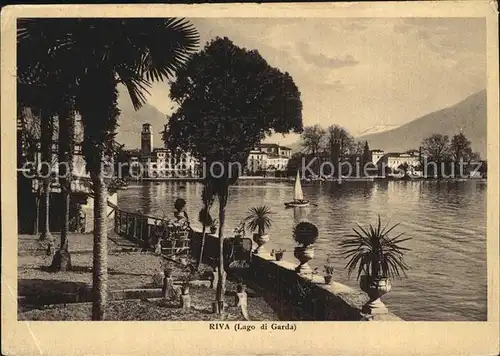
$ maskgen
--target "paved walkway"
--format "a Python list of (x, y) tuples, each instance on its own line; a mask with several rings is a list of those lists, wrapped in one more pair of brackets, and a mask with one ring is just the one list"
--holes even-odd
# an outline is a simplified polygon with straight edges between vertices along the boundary
[[(68, 243), (70, 252), (79, 253), (93, 252), (93, 234), (70, 233), (68, 236)], [(43, 241), (39, 241), (39, 237), (34, 235), (18, 235), (18, 255), (29, 254), (35, 252), (40, 252), (45, 251), (47, 247), (47, 243)], [(134, 243), (118, 235), (114, 231), (108, 232), (108, 250), (111, 252), (115, 250), (127, 249), (137, 247)], [(56, 250), (60, 245), (60, 233), (52, 233), (56, 240)]]

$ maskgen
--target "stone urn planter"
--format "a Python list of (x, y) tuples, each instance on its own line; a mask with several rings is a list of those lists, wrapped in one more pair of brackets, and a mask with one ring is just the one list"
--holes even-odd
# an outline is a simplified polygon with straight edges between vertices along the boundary
[(360, 276), (360, 286), (361, 290), (368, 294), (370, 300), (363, 306), (362, 311), (364, 313), (373, 315), (382, 314), (387, 314), (388, 310), (384, 303), (380, 299), (383, 295), (387, 294), (392, 288), (391, 279), (387, 277), (371, 277), (366, 275)]
[(314, 258), (314, 249), (310, 246), (303, 246), (301, 247), (296, 247), (294, 250), (294, 257), (295, 257), (299, 260), (300, 264), (297, 266), (296, 271), (300, 274), (310, 274), (312, 273), (312, 269), (310, 265), (308, 263), (310, 260)]
[(266, 206), (259, 206), (257, 207), (253, 207), (249, 209), (249, 214), (244, 220), (244, 224), (247, 224), (248, 228), (252, 231), (257, 232), (253, 234), (253, 241), (259, 246), (255, 249), (254, 254), (263, 254), (265, 250), (261, 247), (269, 241), (269, 237), (268, 232), (272, 225), (273, 220), (269, 217), (275, 213), (271, 211), (270, 207)]
[(398, 224), (391, 226), (382, 224), (380, 216), (378, 216), (378, 220), (376, 224), (364, 228), (358, 225), (358, 228), (353, 228), (354, 234), (347, 235), (339, 245), (345, 258), (350, 260), (346, 266), (348, 272), (348, 276), (355, 272), (359, 275), (360, 270), (362, 274), (359, 278), (361, 290), (368, 294), (369, 300), (362, 308), (363, 313), (372, 315), (388, 313), (387, 307), (381, 302), (380, 298), (391, 290), (392, 286), (391, 278), (397, 278), (406, 277), (405, 271), (409, 269), (403, 258), (406, 252), (412, 250), (406, 247), (402, 247), (400, 244), (411, 239), (411, 237), (402, 238), (403, 232), (394, 237), (389, 236)]
[(308, 274), (312, 274), (313, 270), (308, 263), (314, 256), (314, 251), (313, 246), (317, 239), (319, 233), (317, 228), (314, 224), (304, 221), (296, 225), (293, 230), (293, 237), (296, 243), (300, 245), (294, 249), (294, 256), (298, 259), (300, 263), (295, 270), (298, 273), (304, 275)]
[(325, 284), (330, 285), (332, 282), (333, 276), (331, 275), (324, 275), (324, 278)]
[(253, 235), (253, 241), (259, 246), (255, 249), (254, 254), (261, 254), (265, 251), (263, 247), (270, 239), (268, 234), (266, 234), (262, 235), (257, 233)]

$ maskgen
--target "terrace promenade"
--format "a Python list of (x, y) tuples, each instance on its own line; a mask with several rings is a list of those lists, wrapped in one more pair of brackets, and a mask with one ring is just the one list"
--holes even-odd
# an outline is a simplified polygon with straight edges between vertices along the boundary
[[(157, 275), (168, 265), (172, 267), (174, 280), (181, 280), (187, 269), (163, 249), (160, 257), (149, 244), (152, 232), (163, 219), (123, 211), (115, 206), (113, 230), (108, 233), (108, 286), (112, 309), (110, 318), (114, 320), (218, 320), (216, 315), (210, 313), (210, 304), (214, 298), (214, 292), (210, 287), (210, 278), (196, 282), (192, 309), (176, 314), (175, 307), (164, 309), (160, 301), (162, 293)], [(374, 317), (361, 314), (361, 306), (369, 299), (365, 293), (336, 282), (326, 286), (319, 276), (299, 276), (295, 271), (295, 264), (285, 261), (276, 261), (269, 255), (252, 255), (248, 247), (239, 258), (249, 263), (241, 275), (248, 286), (250, 320), (344, 320), (349, 321), (372, 320), (402, 320), (391, 313)], [(89, 234), (70, 234), (69, 241), (73, 267), (71, 271), (52, 273), (42, 266), (49, 266), (51, 258), (45, 255), (45, 247), (34, 236), (26, 235), (19, 236), (18, 256), (19, 260), (18, 277), (20, 316), (25, 319), (56, 320), (80, 320), (88, 318), (91, 298), (92, 264), (92, 252), (93, 236)], [(207, 233), (205, 245), (204, 262), (208, 263), (218, 255), (218, 236)], [(195, 259), (198, 255), (202, 231), (194, 226), (189, 237), (189, 252)], [(231, 303), (223, 320), (243, 320), (239, 309)], [(56, 308), (49, 312), (38, 309), (41, 305), (65, 304), (62, 309)], [(236, 292), (234, 281), (229, 278), (227, 288), (229, 295)], [(213, 273), (206, 263), (202, 268), (201, 275), (209, 276)], [(232, 238), (228, 238), (226, 246), (231, 245)], [(131, 307), (132, 300), (136, 299), (135, 307)], [(126, 308), (132, 310), (127, 314)]]

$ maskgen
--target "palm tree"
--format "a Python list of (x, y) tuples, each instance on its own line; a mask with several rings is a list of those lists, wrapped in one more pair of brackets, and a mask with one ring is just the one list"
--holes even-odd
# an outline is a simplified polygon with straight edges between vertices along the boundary
[(191, 24), (183, 19), (141, 19), (137, 18), (123, 19), (85, 19), (48, 19), (26, 20), (23, 25), (26, 32), (35, 38), (41, 35), (50, 36), (51, 45), (46, 48), (54, 53), (64, 73), (70, 73), (78, 84), (75, 100), (75, 108), (81, 114), (84, 132), (83, 152), (94, 189), (94, 232), (93, 297), (92, 320), (103, 320), (105, 316), (107, 285), (107, 222), (106, 217), (107, 195), (105, 166), (112, 155), (112, 144), (120, 111), (117, 106), (117, 84), (124, 84), (136, 111), (146, 102), (145, 93), (152, 82), (173, 76), (197, 48), (199, 40), (198, 32)]
[[(54, 256), (51, 268), (57, 270), (66, 269), (70, 266), (61, 262), (61, 252), (66, 251), (66, 262), (69, 260), (67, 233), (69, 226), (69, 204), (73, 154), (74, 116), (74, 100), (77, 84), (77, 78), (72, 72), (67, 70), (68, 66), (73, 66), (72, 58), (67, 54), (71, 53), (64, 45), (63, 37), (59, 30), (57, 23), (37, 20), (21, 20), (18, 29), (18, 98), (20, 106), (33, 108), (41, 112), (42, 138), (41, 142), (42, 162), (45, 162), (43, 174), (47, 174), (47, 163), (52, 163), (52, 138), (54, 130), (54, 116), (58, 117), (59, 128), (58, 133), (59, 149), (58, 162), (68, 164), (58, 166), (63, 169), (59, 174), (61, 186), (62, 205), (61, 210), (61, 236), (60, 249)], [(45, 177), (44, 182), (44, 223), (40, 239), (49, 241), (48, 253), (52, 254), (55, 240), (49, 232), (50, 177)], [(61, 48), (65, 49), (65, 56), (61, 55)]]
[(61, 217), (60, 240), (60, 248), (54, 255), (52, 262), (51, 269), (55, 271), (63, 271), (71, 269), (71, 259), (68, 247), (68, 238), (70, 207), (71, 187), (73, 164), (74, 136), (74, 114), (68, 110), (70, 106), (62, 110), (59, 115), (59, 133), (58, 137), (59, 147), (58, 153), (59, 171), (59, 178), (61, 193)]
[[(18, 103), (20, 107), (29, 108), (38, 113), (41, 123), (40, 149), (41, 153), (43, 184), (43, 210), (44, 214), (40, 241), (48, 241), (48, 253), (52, 254), (55, 239), (50, 232), (49, 226), (50, 218), (50, 187), (51, 181), (50, 172), (52, 164), (52, 141), (54, 129), (54, 118), (59, 112), (69, 87), (61, 75), (61, 71), (55, 66), (54, 52), (49, 52), (47, 44), (53, 44), (46, 39), (43, 32), (26, 31), (23, 27), (22, 22), (18, 29), (18, 50), (17, 63), (18, 71), (17, 75)], [(36, 33), (35, 37), (30, 33)]]

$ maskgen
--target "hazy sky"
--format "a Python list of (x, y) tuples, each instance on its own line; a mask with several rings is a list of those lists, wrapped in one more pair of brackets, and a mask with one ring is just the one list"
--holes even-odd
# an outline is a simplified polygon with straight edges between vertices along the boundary
[[(301, 18), (289, 19), (197, 18), (190, 20), (200, 31), (202, 47), (210, 39), (216, 36), (227, 36), (237, 45), (251, 49), (257, 49), (270, 64), (290, 73), (300, 90), (303, 103), (303, 118), (305, 126), (319, 123), (326, 127), (331, 124), (340, 124), (355, 134), (371, 127), (379, 125), (400, 125), (433, 111), (447, 107), (486, 87), (486, 39), (484, 18), (358, 18), (342, 19), (338, 18), (320, 19)], [(170, 114), (172, 105), (168, 98), (168, 85), (163, 83), (153, 86), (149, 102), (163, 112)], [(284, 144), (298, 140), (294, 134), (286, 137), (272, 138)]]

